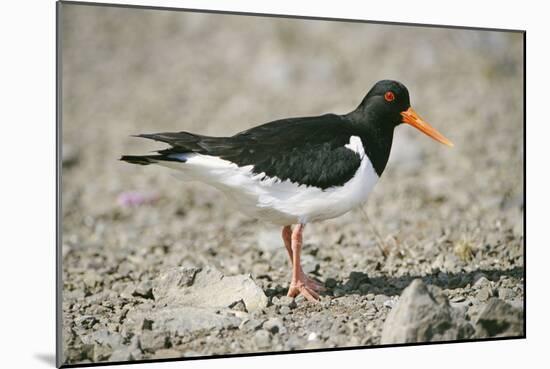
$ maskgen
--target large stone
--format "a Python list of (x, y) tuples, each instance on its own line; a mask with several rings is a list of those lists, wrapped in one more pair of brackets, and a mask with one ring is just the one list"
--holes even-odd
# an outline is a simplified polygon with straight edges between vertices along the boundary
[[(267, 298), (262, 289), (256, 285), (249, 275), (240, 275), (227, 277), (214, 268), (207, 267), (203, 269), (191, 268), (174, 268), (161, 275), (150, 283), (142, 282), (134, 295), (153, 298), (154, 302), (141, 303), (129, 311), (125, 316), (121, 331), (131, 334), (138, 338), (140, 349), (145, 352), (153, 353), (171, 348), (174, 342), (178, 342), (178, 337), (188, 336), (193, 333), (217, 331), (239, 327), (244, 317), (248, 316), (248, 312), (238, 311), (245, 310), (251, 312), (267, 307)], [(124, 353), (113, 350), (117, 357), (124, 357)], [(171, 352), (168, 356), (175, 354)]]
[(475, 325), (477, 337), (495, 337), (518, 336), (524, 336), (524, 321), (522, 309), (518, 309), (498, 298), (491, 298), (481, 312), (478, 317)]
[[(168, 334), (171, 336), (184, 336), (190, 333), (201, 331), (218, 330), (224, 328), (234, 328), (239, 326), (241, 319), (225, 312), (207, 308), (199, 308), (187, 306), (172, 307), (171, 306), (149, 310), (136, 310), (129, 313), (124, 326), (133, 331), (151, 331), (151, 338), (157, 337), (155, 341), (161, 341), (165, 338), (157, 338), (158, 334)], [(143, 330), (144, 322), (150, 322), (150, 329)]]
[(265, 308), (268, 301), (267, 297), (263, 291), (249, 275), (224, 276), (220, 271), (211, 267), (207, 267), (201, 270), (194, 268), (190, 269), (181, 267), (169, 270), (158, 278), (154, 283), (153, 294), (156, 302), (160, 305), (169, 305), (188, 306), (208, 308), (225, 308), (230, 307), (242, 300), (248, 312), (253, 312)]
[(392, 309), (384, 323), (381, 340), (381, 344), (407, 343), (462, 339), (470, 337), (474, 332), (473, 327), (455, 312), (439, 287), (425, 285), (420, 279), (416, 279), (404, 290), (396, 306)]

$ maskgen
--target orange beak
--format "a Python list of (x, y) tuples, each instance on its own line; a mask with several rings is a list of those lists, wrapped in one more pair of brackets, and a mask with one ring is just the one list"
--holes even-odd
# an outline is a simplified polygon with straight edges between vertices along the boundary
[(453, 148), (454, 144), (426, 122), (416, 113), (412, 107), (409, 107), (407, 111), (401, 112), (403, 118), (402, 122), (411, 125), (432, 138), (437, 141)]

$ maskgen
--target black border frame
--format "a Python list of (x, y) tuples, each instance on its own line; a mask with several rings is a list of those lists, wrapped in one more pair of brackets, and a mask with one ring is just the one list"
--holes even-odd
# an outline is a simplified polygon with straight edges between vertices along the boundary
[[(155, 363), (245, 357), (339, 351), (400, 347), (408, 347), (462, 343), (472, 343), (527, 339), (527, 309), (526, 236), (527, 232), (526, 211), (526, 184), (527, 145), (526, 136), (526, 76), (527, 30), (481, 27), (415, 23), (358, 19), (337, 18), (283, 14), (278, 14), (172, 7), (106, 3), (63, 0), (56, 0), (56, 68), (55, 72), (56, 78), (55, 90), (56, 100), (55, 116), (56, 124), (56, 207), (55, 211), (56, 225), (56, 368), (67, 368)], [(523, 335), (516, 336), (430, 342), (425, 342), (394, 344), (382, 344), (374, 346), (358, 346), (314, 349), (286, 351), (260, 352), (172, 358), (123, 361), (109, 361), (93, 363), (71, 364), (65, 364), (61, 362), (63, 352), (62, 335), (63, 324), (62, 303), (62, 242), (61, 233), (62, 195), (61, 191), (62, 169), (62, 50), (61, 10), (61, 4), (139, 9), (144, 10), (173, 11), (195, 13), (217, 14), (277, 18), (330, 21), (339, 22), (405, 26), (419, 27), (519, 33), (523, 35), (523, 187), (523, 284), (524, 290), (523, 311), (524, 315), (523, 328)]]

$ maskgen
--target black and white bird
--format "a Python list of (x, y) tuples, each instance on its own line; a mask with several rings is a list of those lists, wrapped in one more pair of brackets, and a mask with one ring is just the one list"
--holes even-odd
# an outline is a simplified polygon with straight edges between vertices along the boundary
[(171, 146), (152, 155), (134, 156), (122, 156), (121, 160), (140, 165), (156, 164), (178, 171), (178, 176), (187, 181), (199, 181), (213, 186), (225, 194), (244, 213), (254, 218), (283, 226), (282, 237), (292, 265), (292, 277), (288, 293), (292, 298), (302, 293), (309, 301), (316, 301), (323, 286), (303, 273), (300, 261), (303, 228), (308, 223), (334, 218), (364, 204), (385, 169), (390, 153), (395, 127), (405, 122), (445, 145), (452, 146), (451, 142), (418, 116), (411, 106), (407, 88), (397, 81), (383, 80), (375, 84), (356, 109), (346, 115), (328, 114), (317, 116), (281, 119), (260, 125), (228, 137), (214, 137), (186, 132), (172, 132), (136, 135), (142, 137), (166, 143)]

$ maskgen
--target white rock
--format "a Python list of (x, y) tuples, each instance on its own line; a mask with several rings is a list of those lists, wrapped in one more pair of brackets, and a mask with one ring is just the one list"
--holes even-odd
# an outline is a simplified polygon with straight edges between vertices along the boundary
[(248, 312), (252, 312), (266, 308), (268, 299), (264, 292), (249, 275), (224, 276), (220, 271), (211, 267), (207, 267), (201, 270), (182, 268), (175, 268), (165, 273), (156, 281), (153, 293), (155, 300), (160, 304), (178, 305), (213, 308), (226, 308), (242, 299)]
[(318, 336), (317, 333), (313, 332), (311, 332), (308, 337), (307, 340), (309, 341), (313, 341), (317, 340)]

